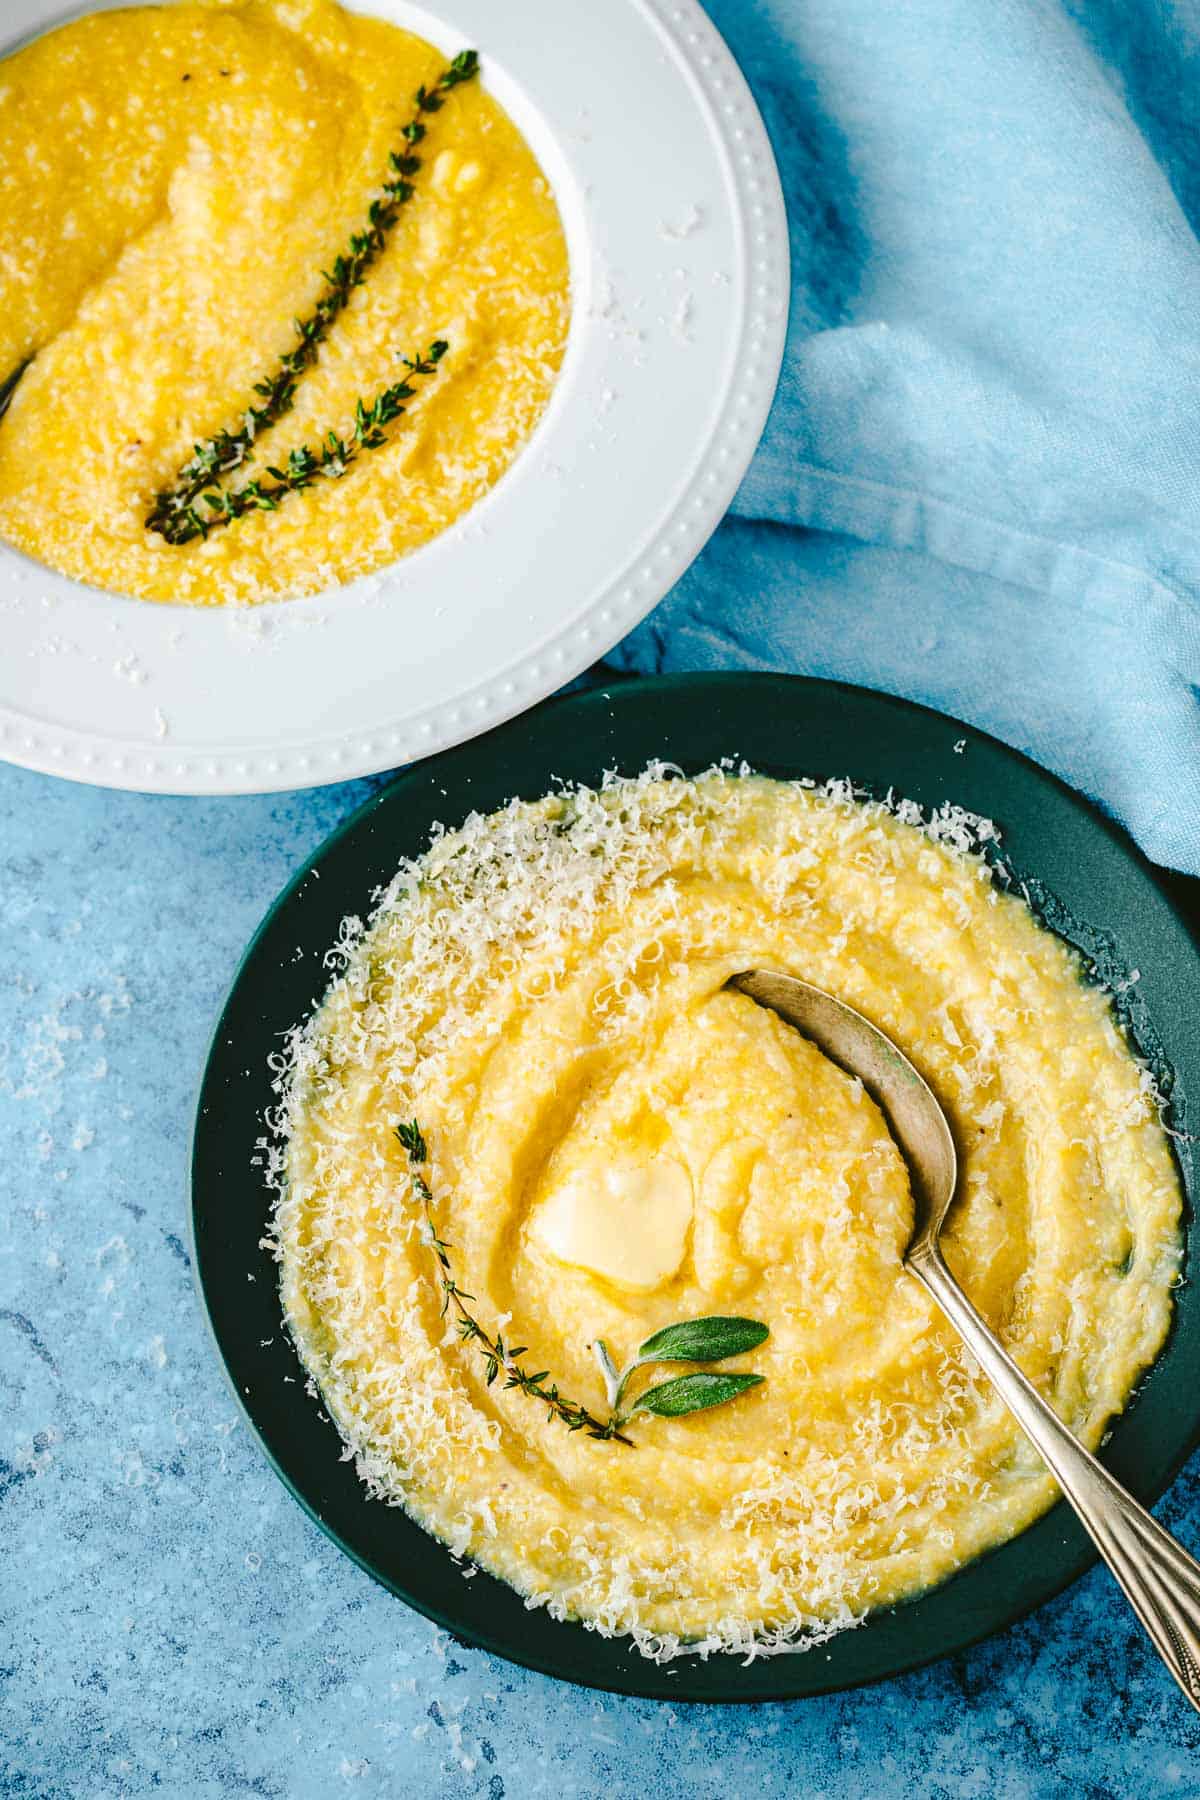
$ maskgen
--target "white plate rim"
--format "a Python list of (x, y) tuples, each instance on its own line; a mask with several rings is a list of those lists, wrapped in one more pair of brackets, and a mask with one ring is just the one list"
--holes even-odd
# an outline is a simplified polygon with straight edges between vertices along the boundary
[[(42, 631), (27, 671), (30, 704), (0, 694), (0, 757), (29, 768), (107, 787), (178, 794), (237, 794), (309, 787), (388, 770), (467, 739), (531, 706), (594, 663), (651, 610), (692, 561), (727, 510), (757, 444), (774, 395), (786, 332), (790, 269), (784, 200), (774, 157), (758, 110), (736, 62), (696, 0), (613, 0), (594, 10), (583, 0), (555, 0), (564, 55), (574, 64), (593, 33), (621, 15), (633, 36), (653, 34), (672, 93), (683, 80), (724, 177), (728, 217), (715, 220), (735, 247), (736, 265), (726, 278), (737, 299), (726, 328), (726, 360), (710, 426), (681, 480), (665, 487), (655, 520), (632, 547), (615, 547), (607, 574), (556, 630), (542, 625), (475, 660), (464, 643), (464, 675), (452, 697), (405, 708), (384, 724), (354, 720), (353, 692), (342, 697), (344, 717), (286, 743), (254, 741), (237, 716), (217, 724), (210, 739), (158, 742), (147, 726), (154, 692), (118, 691), (103, 726), (73, 724), (60, 640)], [(253, 633), (279, 621), (291, 632), (323, 606), (340, 634), (339, 609), (358, 587), (376, 595), (405, 586), (418, 565), (428, 593), (485, 508), (501, 543), (519, 473), (530, 491), (532, 455), (552, 456), (560, 422), (573, 405), (571, 381), (597, 331), (594, 299), (599, 279), (596, 243), (606, 228), (605, 209), (621, 204), (622, 183), (605, 195), (588, 185), (583, 220), (571, 211), (583, 184), (570, 143), (521, 92), (522, 59), (510, 52), (500, 60), (496, 90), (537, 148), (558, 195), (571, 249), (575, 318), (564, 371), (546, 418), (505, 479), (458, 527), (386, 573), (329, 595), (238, 610), (155, 605), (103, 594), (50, 574), (4, 545), (0, 561), (1, 640), (14, 613), (13, 586), (52, 588), (55, 627), (81, 622), (94, 635), (105, 618), (135, 675), (141, 656), (154, 657), (169, 632), (186, 665), (190, 641), (211, 645), (218, 623)], [(485, 10), (480, 0), (445, 0), (435, 16), (405, 0), (356, 0), (361, 9), (389, 15), (445, 45), (477, 40), (487, 60), (489, 31), (470, 29)], [(50, 0), (24, 0), (37, 31), (68, 17)], [(521, 0), (503, 11), (521, 16), (528, 31), (544, 22), (547, 0)], [(139, 701), (136, 729), (121, 719)], [(545, 54), (533, 79), (547, 82)], [(328, 634), (316, 660), (328, 662)]]

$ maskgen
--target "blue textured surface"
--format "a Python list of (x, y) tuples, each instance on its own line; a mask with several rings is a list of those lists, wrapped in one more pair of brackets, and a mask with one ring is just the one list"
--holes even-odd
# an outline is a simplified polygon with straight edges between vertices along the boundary
[[(735, 1712), (624, 1701), (558, 1685), (451, 1642), (360, 1573), (300, 1514), (243, 1429), (203, 1325), (188, 1266), (184, 1165), (196, 1085), (210, 1027), (251, 930), (296, 865), (369, 789), (368, 783), (285, 797), (206, 802), (107, 794), (0, 767), (0, 1191), (4, 1195), (0, 1245), (0, 1598), (5, 1613), (0, 1674), (0, 1793), (46, 1800), (103, 1800), (161, 1792), (175, 1799), (461, 1796), (514, 1800), (535, 1796), (799, 1794), (853, 1800), (919, 1795), (1034, 1800), (1061, 1796), (1200, 1795), (1200, 1723), (1178, 1696), (1100, 1571), (1031, 1621), (955, 1660), (872, 1691)], [(1160, 1514), (1196, 1550), (1200, 1472), (1193, 1463)]]

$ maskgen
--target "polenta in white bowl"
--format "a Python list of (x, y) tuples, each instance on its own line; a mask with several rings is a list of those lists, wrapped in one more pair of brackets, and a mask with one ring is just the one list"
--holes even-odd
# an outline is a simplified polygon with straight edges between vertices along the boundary
[(570, 316), (568, 248), (553, 191), (519, 130), (480, 80), (473, 50), (449, 57), (414, 33), (324, 0), (180, 0), (89, 14), (44, 35), (0, 64), (0, 389), (8, 406), (0, 426), (0, 539), (79, 582), (150, 600), (211, 605), (306, 595), (374, 573), (436, 537), (494, 487), (542, 417), (564, 355)]
[(5, 0), (0, 41), (0, 756), (70, 778), (151, 791), (223, 793), (304, 787), (409, 763), (514, 716), (591, 664), (653, 607), (701, 549), (739, 485), (770, 407), (785, 342), (790, 267), (782, 189), (750, 89), (697, 0), (436, 0), (171, 0), (131, 7), (95, 0), (93, 12), (64, 20), (64, 0)]
[[(353, 921), (341, 946), (343, 966), (320, 1008), (294, 1038), (280, 1077), (274, 1229), (285, 1315), (297, 1347), (369, 1490), (554, 1616), (631, 1640), (645, 1655), (802, 1649), (934, 1584), (1035, 1521), (1056, 1496), (1045, 1470), (922, 1289), (900, 1267), (913, 1216), (905, 1167), (863, 1087), (725, 981), (747, 965), (786, 969), (839, 996), (877, 1022), (920, 1067), (948, 1111), (962, 1155), (961, 1186), (944, 1247), (968, 1294), (1083, 1443), (1095, 1447), (1165, 1340), (1180, 1260), (1181, 1190), (1150, 1077), (1073, 951), (996, 883), (981, 851), (988, 827), (960, 811), (889, 807), (839, 784), (784, 783), (718, 770), (692, 781), (658, 769), (474, 817), (399, 870), (366, 926)], [(619, 1365), (677, 1321), (718, 1317), (762, 1326), (719, 1364), (737, 1382), (712, 1407), (638, 1411), (631, 1403), (679, 1368), (639, 1370), (616, 1423), (600, 1343)]]

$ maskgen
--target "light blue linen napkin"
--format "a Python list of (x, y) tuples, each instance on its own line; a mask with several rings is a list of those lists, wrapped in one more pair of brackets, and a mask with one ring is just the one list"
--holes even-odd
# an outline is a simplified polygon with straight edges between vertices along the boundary
[(727, 520), (696, 565), (611, 660), (635, 670), (737, 667), (798, 669), (887, 689), (959, 715), (1023, 749), (1109, 809), (1157, 861), (1200, 875), (1200, 248), (1200, 0), (744, 0), (708, 0), (765, 113), (784, 179), (792, 240), (792, 315), (782, 383), (763, 441)]

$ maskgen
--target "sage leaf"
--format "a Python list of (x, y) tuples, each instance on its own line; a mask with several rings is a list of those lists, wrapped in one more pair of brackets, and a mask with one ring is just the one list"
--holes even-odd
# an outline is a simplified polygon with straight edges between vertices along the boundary
[(708, 1362), (720, 1360), (754, 1349), (769, 1336), (768, 1326), (758, 1321), (734, 1316), (711, 1316), (678, 1322), (657, 1332), (639, 1347), (638, 1360), (643, 1363), (677, 1361)]
[(643, 1411), (665, 1417), (677, 1417), (717, 1406), (734, 1399), (747, 1390), (762, 1383), (763, 1377), (756, 1374), (697, 1372), (655, 1385), (641, 1394), (631, 1410), (631, 1414)]

